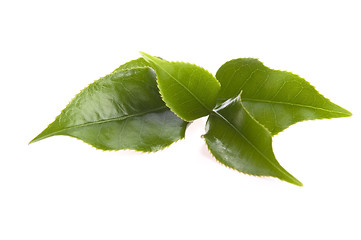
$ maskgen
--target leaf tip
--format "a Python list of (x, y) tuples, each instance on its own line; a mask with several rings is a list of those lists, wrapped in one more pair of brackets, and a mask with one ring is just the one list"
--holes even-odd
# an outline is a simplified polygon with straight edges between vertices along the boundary
[(334, 103), (333, 103), (329, 100), (332, 104), (333, 104), (335, 113), (338, 113), (338, 117), (351, 117), (352, 115), (352, 113), (346, 109), (342, 107), (341, 106)]
[(29, 145), (38, 141), (41, 140), (40, 134), (41, 135), (40, 133), (39, 135), (32, 139), (28, 144)]
[(303, 186), (302, 182), (301, 182), (296, 178), (287, 172), (285, 173), (287, 173), (286, 176), (288, 177), (281, 179), (295, 185), (301, 187)]
[(27, 144), (29, 145), (31, 144), (39, 141), (49, 137), (54, 135), (51, 135), (51, 132), (49, 135), (49, 127), (52, 125), (50, 124), (49, 126), (40, 133)]
[(343, 109), (344, 111), (345, 117), (351, 117), (353, 114), (349, 111), (345, 109)]
[(163, 61), (165, 61), (162, 58), (150, 55), (141, 51), (138, 53), (140, 53), (143, 59), (151, 65), (151, 67), (155, 67), (153, 66), (156, 65), (162, 62)]
[(148, 62), (150, 62), (152, 58), (152, 56), (144, 52), (140, 51), (139, 50), (140, 55)]
[(143, 56), (144, 55), (148, 55), (144, 52), (140, 51), (138, 52)]
[(303, 187), (303, 183), (296, 179), (294, 180), (296, 181), (292, 183), (296, 185), (296, 186)]

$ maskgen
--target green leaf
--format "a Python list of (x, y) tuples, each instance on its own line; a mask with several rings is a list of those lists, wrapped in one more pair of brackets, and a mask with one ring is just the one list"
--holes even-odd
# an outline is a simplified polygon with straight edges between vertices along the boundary
[(225, 63), (217, 72), (216, 76), (221, 84), (221, 87), (218, 98), (218, 102), (222, 102), (230, 98), (236, 97), (242, 90), (242, 100), (245, 107), (255, 119), (266, 127), (273, 135), (282, 131), (294, 123), (306, 120), (329, 118), (346, 117), (351, 116), (350, 112), (333, 103), (322, 95), (311, 85), (304, 79), (292, 73), (270, 69), (262, 64), (259, 60), (250, 58), (240, 58)]
[(169, 62), (149, 55), (145, 53), (141, 53), (144, 59), (150, 63), (157, 74), (158, 84), (163, 100), (172, 111), (184, 120), (189, 121), (208, 115), (212, 110), (216, 103), (216, 98), (220, 87), (219, 83), (213, 75), (204, 69), (193, 64), (180, 62)]
[(143, 67), (151, 67), (151, 66), (148, 62), (143, 59), (145, 58), (140, 57), (140, 58), (130, 61), (120, 66), (113, 71), (113, 72), (117, 72), (134, 68)]
[(275, 157), (272, 148), (272, 137), (270, 132), (260, 124), (249, 114), (240, 101), (240, 96), (225, 102), (210, 115), (207, 122), (206, 133), (204, 136), (209, 149), (217, 160), (229, 167), (248, 174), (259, 176), (272, 176), (299, 186), (303, 184), (285, 170), (278, 162)]
[[(68, 105), (55, 120), (41, 133), (30, 142), (35, 142), (48, 137), (56, 135), (68, 135), (82, 140), (99, 149), (109, 150), (132, 149), (142, 151), (156, 151), (165, 147), (177, 140), (184, 137), (185, 130), (187, 123), (179, 118), (167, 108), (161, 98), (156, 85), (156, 76), (153, 70), (147, 67), (143, 67), (120, 71), (121, 69), (96, 81), (80, 92)], [(132, 67), (136, 66), (134, 61)]]

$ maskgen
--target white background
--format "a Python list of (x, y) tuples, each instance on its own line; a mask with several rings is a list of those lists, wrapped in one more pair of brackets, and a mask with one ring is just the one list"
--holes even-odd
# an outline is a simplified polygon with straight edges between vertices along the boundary
[[(192, 1), (15, 1), (6, 0), (0, 2), (0, 128), (0, 240), (21, 239), (126, 239), (349, 239), (361, 239), (360, 154), (360, 94), (361, 17), (358, 1)], [(304, 187), (298, 187), (277, 179), (252, 177), (226, 168), (210, 156), (201, 137), (204, 132), (205, 119), (198, 120), (188, 128), (186, 138), (157, 153), (145, 154), (129, 151), (103, 152), (70, 137), (53, 137), (31, 145), (26, 144), (48, 125), (80, 90), (98, 78), (111, 72), (119, 65), (140, 56), (138, 50), (170, 60), (186, 61), (202, 66), (215, 74), (219, 66), (230, 59), (242, 57), (257, 57), (271, 68), (291, 71), (305, 78), (327, 97), (354, 114), (351, 118), (311, 121), (294, 125), (274, 138), (273, 145), (276, 157), (287, 170), (303, 182)]]

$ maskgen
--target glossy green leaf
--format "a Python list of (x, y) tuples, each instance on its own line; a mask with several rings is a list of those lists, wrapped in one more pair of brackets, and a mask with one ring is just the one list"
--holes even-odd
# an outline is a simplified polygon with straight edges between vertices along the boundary
[(207, 122), (206, 133), (204, 136), (209, 149), (216, 159), (227, 166), (247, 174), (259, 176), (272, 176), (302, 187), (302, 183), (285, 170), (278, 162), (275, 157), (272, 148), (272, 137), (270, 132), (260, 124), (249, 114), (240, 101), (240, 96), (225, 102), (210, 115)]
[(294, 123), (306, 120), (343, 117), (351, 116), (350, 112), (333, 103), (322, 95), (311, 85), (304, 79), (292, 73), (270, 69), (262, 64), (259, 60), (250, 58), (240, 58), (225, 63), (217, 72), (216, 76), (221, 84), (221, 87), (218, 98), (218, 102), (222, 102), (230, 98), (236, 97), (242, 90), (242, 100), (245, 107), (257, 121), (264, 125), (273, 135), (282, 131)]
[(189, 121), (208, 115), (212, 110), (216, 103), (216, 98), (220, 87), (219, 83), (213, 75), (204, 69), (193, 64), (180, 62), (169, 62), (149, 55), (144, 53), (141, 53), (144, 59), (149, 62), (154, 70), (156, 71), (158, 80), (157, 81), (163, 100), (172, 111), (184, 120)]
[[(185, 130), (187, 123), (180, 119), (166, 107), (159, 94), (156, 83), (156, 76), (154, 71), (147, 67), (125, 70), (119, 69), (111, 74), (100, 79), (91, 84), (77, 95), (51, 124), (31, 142), (35, 142), (48, 137), (56, 135), (68, 135), (82, 140), (97, 148), (106, 150), (132, 149), (142, 151), (156, 151), (165, 147), (177, 140), (184, 137)], [(133, 62), (132, 68), (136, 66), (136, 62)]]

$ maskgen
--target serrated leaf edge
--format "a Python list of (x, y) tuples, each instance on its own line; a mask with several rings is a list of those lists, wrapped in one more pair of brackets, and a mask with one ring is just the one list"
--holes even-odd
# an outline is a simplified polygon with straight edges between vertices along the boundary
[[(344, 116), (336, 117), (327, 117), (311, 119), (307, 119), (300, 121), (298, 121), (290, 125), (286, 128), (281, 131), (273, 133), (271, 133), (271, 136), (275, 136), (287, 129), (291, 126), (301, 122), (317, 120), (328, 119), (338, 118), (345, 117), (351, 117), (352, 113), (349, 111), (338, 105), (334, 103), (328, 98), (326, 97), (317, 90), (315, 86), (314, 86), (308, 81), (304, 78), (300, 76), (299, 75), (288, 71), (275, 69), (271, 68), (267, 66), (261, 61), (257, 58), (236, 58), (238, 59), (233, 59), (226, 62), (217, 70), (216, 77), (220, 68), (224, 65), (233, 61), (239, 60), (242, 59), (247, 59), (256, 60), (264, 67), (269, 70), (277, 72), (291, 74), (305, 81), (314, 90), (321, 96), (327, 100), (331, 103), (344, 110), (345, 112), (332, 111), (330, 110), (316, 107), (299, 104), (289, 104), (285, 102), (275, 102), (275, 104), (293, 105), (302, 107), (307, 108), (315, 109), (333, 113), (344, 114)], [(218, 102), (219, 101), (223, 102), (228, 100), (228, 98), (218, 98)], [(270, 132), (270, 130), (264, 126), (256, 120), (256, 121)], [(247, 102), (247, 98), (243, 98), (242, 100), (243, 102)], [(254, 117), (247, 111), (254, 120)], [(242, 104), (244, 106), (244, 110), (248, 108)], [(268, 103), (262, 100), (258, 102), (263, 102)], [(271, 104), (273, 102), (267, 102)], [(242, 92), (242, 88), (240, 91)], [(253, 101), (248, 101), (251, 102)]]
[(68, 135), (56, 135), (59, 136), (65, 136), (73, 138), (81, 141), (89, 145), (97, 150), (100, 150), (106, 152), (114, 152), (124, 150), (128, 150), (137, 152), (142, 153), (154, 153), (165, 149), (168, 148), (175, 143), (181, 140), (185, 139), (185, 135), (186, 129), (189, 125), (189, 123), (187, 122), (185, 122), (184, 130), (180, 138), (176, 140), (171, 142), (168, 144), (158, 148), (150, 150), (142, 149), (127, 148), (115, 149), (99, 148), (94, 145), (90, 143), (86, 142), (80, 138)]
[[(280, 164), (281, 168), (273, 164), (271, 160), (261, 152), (259, 150), (256, 146), (254, 146), (252, 142), (248, 141), (248, 139), (231, 124), (228, 120), (223, 117), (220, 113), (216, 112), (226, 107), (228, 101), (230, 102), (234, 101), (238, 101), (242, 106), (245, 111), (250, 117), (253, 120), (267, 132), (271, 138), (271, 142), (273, 143), (272, 140), (272, 136), (271, 132), (256, 120), (248, 111), (244, 106), (241, 100), (241, 92), (237, 97), (233, 98), (230, 99), (213, 111), (211, 112), (216, 116), (220, 117), (226, 122), (234, 129), (260, 154), (275, 168), (279, 171), (283, 173), (284, 175), (288, 176), (288, 178), (293, 180), (293, 182), (291, 182), (285, 179), (280, 179), (294, 184), (298, 186), (302, 186), (303, 184), (296, 178), (286, 170)], [(205, 136), (206, 135), (202, 135), (206, 142), (207, 147), (212, 154), (216, 160), (227, 166), (222, 160), (216, 158), (216, 157), (211, 149), (210, 150)], [(265, 176), (263, 175), (259, 175), (247, 173), (246, 174), (257, 176)], [(229, 166), (228, 167), (236, 170), (240, 172), (242, 172), (238, 170)], [(277, 158), (276, 161), (278, 162)]]
[(100, 80), (114, 74), (117, 74), (121, 72), (140, 69), (149, 69), (155, 72), (155, 70), (149, 66), (144, 66), (140, 67), (134, 67), (123, 69), (119, 71), (114, 71), (96, 80), (89, 84), (85, 87), (69, 101), (67, 105), (62, 110), (58, 116), (56, 117), (54, 121), (49, 124), (44, 130), (27, 144), (31, 144), (49, 137), (62, 135), (74, 138), (79, 140), (99, 150), (108, 151), (131, 150), (141, 152), (156, 152), (160, 150), (164, 149), (168, 147), (174, 143), (184, 138), (185, 138), (185, 132), (190, 122), (185, 122), (184, 130), (182, 134), (182, 137), (177, 140), (170, 143), (170, 144), (166, 145), (162, 148), (155, 150), (143, 150), (128, 148), (124, 148), (116, 150), (100, 148), (79, 138), (73, 136), (60, 134), (63, 132), (70, 129), (83, 127), (90, 126), (94, 124), (104, 123), (112, 121), (123, 120), (128, 118), (141, 116), (149, 113), (169, 109), (167, 110), (171, 111), (166, 105), (158, 108), (152, 109), (152, 110), (130, 116), (121, 117), (87, 123), (71, 127), (65, 128), (59, 131), (53, 132), (53, 133), (42, 136), (41, 135), (65, 110), (73, 101), (75, 99), (79, 97), (84, 94), (84, 90), (89, 88), (95, 83)]
[[(159, 67), (171, 77), (181, 86), (195, 98), (209, 113), (211, 113), (213, 109), (211, 109), (207, 107), (200, 101), (198, 97), (197, 97), (172, 75), (165, 70), (160, 66), (153, 61), (148, 59), (149, 57), (147, 56), (154, 57), (150, 55), (143, 52), (140, 52), (144, 59), (152, 64), (154, 64), (158, 66)], [(173, 64), (179, 64), (179, 63), (183, 64), (187, 64), (201, 69), (216, 80), (217, 83), (220, 88), (221, 86), (219, 82), (214, 75), (204, 68), (195, 64), (179, 61), (168, 61), (161, 59), (159, 60), (167, 62)], [(168, 102), (165, 98), (162, 93), (163, 92), (159, 86), (158, 80), (157, 82), (157, 87), (158, 85), (159, 92), (163, 101), (177, 116), (185, 121), (191, 121), (194, 119), (184, 119), (186, 118), (180, 116), (175, 112), (172, 110), (172, 106), (169, 106)], [(152, 69), (156, 72), (157, 72), (154, 68)]]

